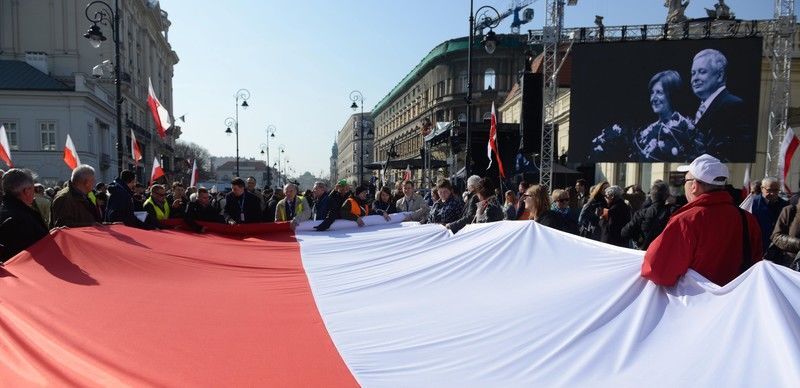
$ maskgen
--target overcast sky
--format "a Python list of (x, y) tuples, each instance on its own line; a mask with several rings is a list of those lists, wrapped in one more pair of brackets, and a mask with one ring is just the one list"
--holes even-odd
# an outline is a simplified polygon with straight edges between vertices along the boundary
[[(260, 145), (266, 142), (265, 128), (271, 124), (277, 127), (276, 139), (271, 142), (271, 162), (276, 161), (277, 145), (285, 145), (287, 159), (299, 175), (308, 170), (315, 175), (329, 170), (330, 150), (336, 135), (351, 113), (349, 95), (354, 88), (363, 92), (368, 111), (395, 86), (433, 47), (446, 40), (468, 35), (469, 0), (319, 0), (297, 1), (251, 0), (221, 1), (199, 0), (160, 0), (161, 8), (167, 12), (172, 23), (168, 38), (181, 61), (175, 66), (174, 87), (174, 116), (187, 115), (181, 139), (200, 144), (216, 156), (235, 155), (235, 138), (225, 136), (225, 118), (234, 116), (234, 93), (243, 87), (251, 92), (248, 110), (240, 110), (240, 153), (242, 157), (260, 157)], [(666, 13), (663, 0), (580, 0), (577, 6), (566, 8), (566, 26), (592, 26), (595, 15), (603, 15), (605, 25), (664, 23)], [(740, 19), (767, 19), (773, 16), (773, 0), (727, 0), (728, 4)], [(545, 0), (533, 2), (534, 21), (523, 27), (523, 31), (542, 28)], [(686, 14), (690, 17), (704, 17), (703, 7), (713, 7), (714, 0), (692, 0)], [(475, 1), (475, 6), (492, 5), (502, 11), (512, 3), (507, 0)], [(509, 17), (497, 30), (503, 33), (509, 33)]]

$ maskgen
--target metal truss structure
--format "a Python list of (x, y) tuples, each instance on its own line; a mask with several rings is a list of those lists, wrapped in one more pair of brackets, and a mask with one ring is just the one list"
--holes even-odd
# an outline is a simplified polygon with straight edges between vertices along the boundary
[(601, 26), (570, 28), (563, 28), (565, 0), (547, 0), (545, 24), (542, 30), (529, 30), (528, 44), (541, 45), (543, 49), (543, 107), (541, 145), (540, 184), (552, 189), (552, 170), (555, 157), (555, 109), (558, 96), (558, 73), (564, 58), (559, 58), (561, 45), (569, 47), (574, 43), (593, 43), (631, 41), (647, 41), (695, 39), (725, 39), (729, 38), (764, 37), (771, 65), (772, 75), (769, 103), (769, 119), (766, 176), (779, 176), (778, 159), (780, 144), (788, 128), (787, 124), (790, 90), (790, 73), (796, 25), (796, 18), (794, 14), (794, 0), (775, 0), (775, 19), (754, 21), (702, 19), (670, 24), (619, 26)]

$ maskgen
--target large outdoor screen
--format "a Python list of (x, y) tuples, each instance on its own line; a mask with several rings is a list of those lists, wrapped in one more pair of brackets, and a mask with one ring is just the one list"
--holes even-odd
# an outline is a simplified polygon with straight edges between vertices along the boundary
[(720, 39), (576, 44), (572, 50), (572, 64), (569, 151), (570, 162), (686, 162), (706, 152), (728, 162), (754, 162), (762, 56), (762, 40), (758, 38)]

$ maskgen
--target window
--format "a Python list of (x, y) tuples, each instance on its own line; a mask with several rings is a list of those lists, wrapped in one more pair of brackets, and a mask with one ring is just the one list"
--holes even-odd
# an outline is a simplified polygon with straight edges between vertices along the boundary
[(459, 72), (459, 83), (460, 92), (467, 92), (468, 86), (468, 78), (466, 69)]
[(45, 151), (56, 151), (56, 123), (52, 121), (48, 121), (46, 122), (40, 122), (40, 127), (41, 149)]
[(12, 121), (2, 121), (0, 123), (5, 129), (7, 137), (11, 150), (18, 150), (19, 148), (18, 138), (17, 123)]
[(490, 68), (489, 68), (485, 71), (484, 78), (484, 89), (487, 90), (491, 90), (496, 88), (496, 74), (494, 69)]

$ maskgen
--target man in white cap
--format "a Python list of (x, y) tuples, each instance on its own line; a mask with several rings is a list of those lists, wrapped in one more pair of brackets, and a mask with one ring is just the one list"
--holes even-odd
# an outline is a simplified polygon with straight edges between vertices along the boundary
[(762, 251), (761, 231), (755, 216), (738, 208), (724, 187), (729, 175), (728, 168), (716, 158), (704, 153), (687, 166), (679, 166), (677, 171), (686, 172), (684, 188), (689, 203), (673, 213), (664, 231), (651, 244), (647, 249), (642, 267), (641, 275), (659, 285), (672, 286), (691, 268), (716, 284), (722, 286), (735, 278), (760, 259)]

